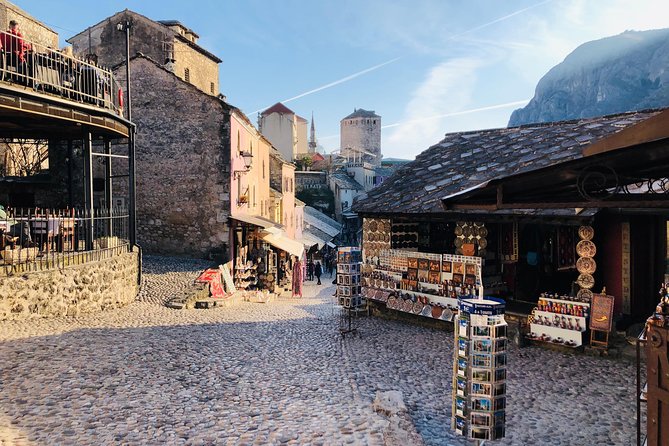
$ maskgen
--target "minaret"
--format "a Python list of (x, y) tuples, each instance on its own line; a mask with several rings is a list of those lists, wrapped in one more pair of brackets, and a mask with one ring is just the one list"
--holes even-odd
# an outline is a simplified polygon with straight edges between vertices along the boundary
[(310, 139), (308, 144), (309, 148), (309, 153), (314, 154), (312, 153), (316, 153), (316, 149), (317, 145), (315, 134), (315, 127), (313, 113), (312, 111), (311, 127), (310, 134)]

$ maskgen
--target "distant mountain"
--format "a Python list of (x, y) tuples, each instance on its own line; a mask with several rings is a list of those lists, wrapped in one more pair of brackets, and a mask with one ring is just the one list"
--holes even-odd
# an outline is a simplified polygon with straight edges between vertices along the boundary
[(619, 35), (585, 43), (568, 55), (563, 62), (552, 68), (538, 83), (534, 98), (523, 108), (515, 110), (510, 117), (509, 126), (583, 118), (637, 110), (669, 106), (669, 29), (646, 31), (627, 31)]

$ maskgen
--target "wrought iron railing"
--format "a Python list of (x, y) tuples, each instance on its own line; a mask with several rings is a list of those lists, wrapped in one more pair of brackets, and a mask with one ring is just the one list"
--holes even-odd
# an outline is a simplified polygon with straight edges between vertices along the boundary
[(8, 209), (0, 213), (0, 243), (0, 268), (6, 273), (38, 271), (75, 265), (108, 257), (129, 250), (128, 222), (128, 210), (124, 208), (96, 209), (92, 212), (84, 209), (32, 209)]
[(97, 66), (94, 60), (82, 60), (66, 53), (25, 39), (9, 32), (0, 32), (0, 81), (20, 85), (38, 92), (61, 97), (73, 101), (109, 110), (118, 115), (123, 116), (123, 91), (110, 70)]

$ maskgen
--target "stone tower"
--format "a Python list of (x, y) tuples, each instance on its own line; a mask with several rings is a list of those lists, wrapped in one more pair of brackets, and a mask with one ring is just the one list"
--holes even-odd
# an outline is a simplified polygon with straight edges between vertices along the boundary
[(362, 109), (354, 109), (353, 113), (347, 116), (340, 121), (340, 147), (342, 156), (352, 160), (361, 158), (375, 166), (380, 166), (382, 157), (381, 150), (381, 117), (374, 112)]
[(316, 153), (317, 149), (317, 143), (315, 133), (315, 125), (314, 120), (313, 113), (312, 111), (311, 124), (310, 134), (309, 145), (308, 143), (309, 148), (308, 153), (312, 154)]

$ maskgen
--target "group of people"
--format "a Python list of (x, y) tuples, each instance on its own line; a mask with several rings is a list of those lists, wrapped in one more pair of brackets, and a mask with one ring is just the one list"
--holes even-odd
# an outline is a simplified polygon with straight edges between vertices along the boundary
[(12, 248), (17, 246), (22, 247), (28, 247), (33, 246), (33, 243), (29, 226), (27, 221), (17, 221), (10, 217), (4, 207), (5, 206), (0, 205), (0, 238), (0, 246), (8, 246)]
[(317, 285), (321, 285), (321, 277), (323, 273), (323, 268), (319, 260), (315, 264), (311, 258), (307, 264), (307, 280), (309, 281), (314, 280), (314, 275), (317, 279)]

